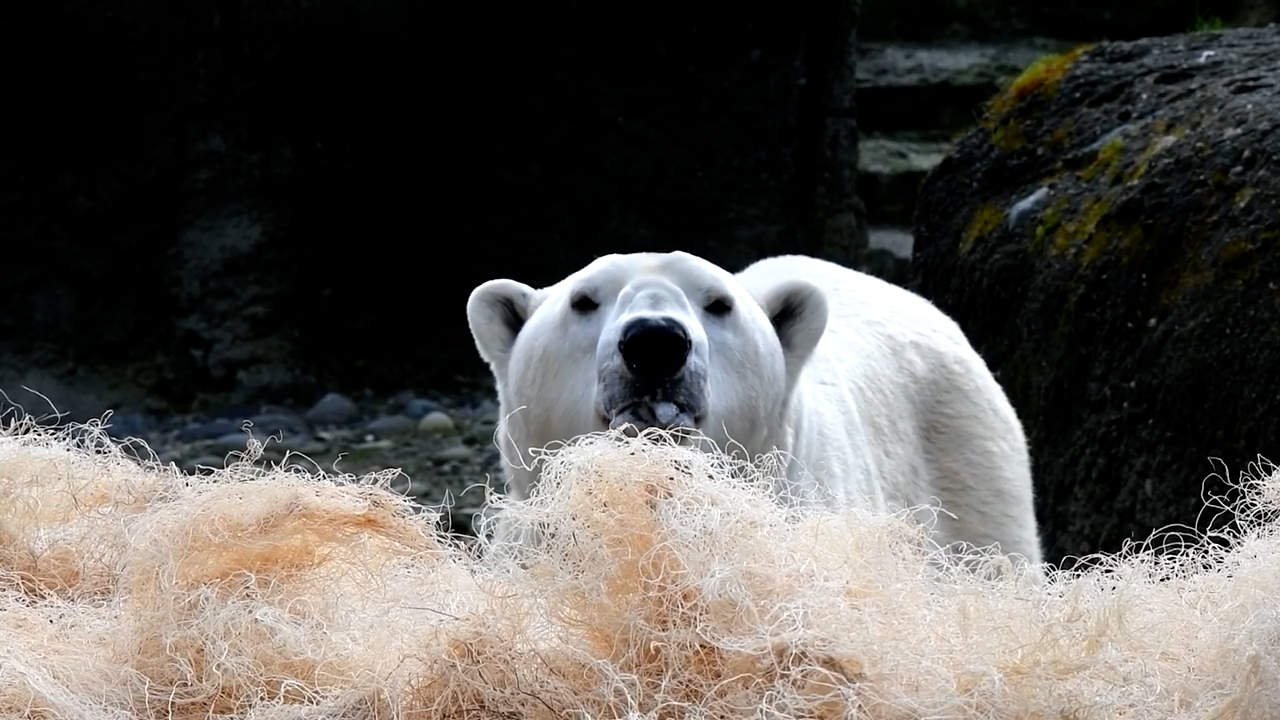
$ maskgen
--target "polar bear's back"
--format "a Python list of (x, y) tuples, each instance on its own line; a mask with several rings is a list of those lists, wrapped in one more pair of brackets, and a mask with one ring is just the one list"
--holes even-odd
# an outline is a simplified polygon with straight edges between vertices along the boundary
[[(801, 377), (791, 420), (795, 433), (793, 453), (816, 474), (827, 468), (865, 479), (851, 481), (861, 486), (868, 482), (892, 508), (940, 502), (947, 511), (961, 515), (963, 527), (947, 532), (953, 521), (939, 518), (939, 530), (979, 543), (984, 532), (1001, 533), (1007, 549), (1038, 556), (1025, 437), (1020, 423), (999, 385), (957, 324), (924, 298), (878, 278), (822, 260), (801, 256), (780, 256), (759, 261), (738, 274), (739, 281), (756, 297), (778, 282), (792, 278), (806, 279), (823, 290), (828, 300), (828, 325)], [(1034, 547), (1008, 548), (1010, 525), (1025, 525), (1029, 514), (1031, 527), (1020, 531)], [(839, 455), (870, 454), (862, 465)]]
[(806, 280), (818, 286), (829, 299), (829, 330), (818, 350), (837, 344), (825, 342), (826, 337), (838, 338), (840, 347), (850, 349), (864, 343), (869, 351), (877, 349), (873, 339), (893, 345), (906, 346), (925, 341), (930, 350), (941, 344), (951, 350), (969, 350), (970, 345), (958, 325), (923, 297), (878, 278), (827, 261), (805, 256), (787, 255), (760, 260), (739, 273), (736, 278), (754, 295), (786, 279), (797, 278)]

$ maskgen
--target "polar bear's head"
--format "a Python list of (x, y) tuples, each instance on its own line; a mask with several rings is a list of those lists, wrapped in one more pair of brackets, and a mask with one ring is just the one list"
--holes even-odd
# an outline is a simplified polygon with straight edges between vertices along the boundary
[(473, 290), (467, 305), (468, 321), (479, 351), (494, 373), (507, 437), (520, 451), (606, 428), (624, 426), (696, 429), (723, 445), (732, 442), (753, 450), (776, 440), (798, 374), (824, 332), (827, 319), (827, 300), (818, 288), (803, 279), (783, 279), (771, 287), (747, 289), (732, 274), (714, 264), (685, 252), (647, 253), (603, 256), (557, 284), (539, 290), (509, 279), (488, 281)]

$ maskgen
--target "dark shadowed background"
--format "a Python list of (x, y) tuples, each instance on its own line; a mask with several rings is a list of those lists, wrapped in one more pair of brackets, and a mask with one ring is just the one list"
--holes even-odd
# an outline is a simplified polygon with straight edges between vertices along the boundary
[[(865, 235), (865, 213), (851, 189), (856, 166), (853, 49), (856, 1), (734, 4), (658, 2), (634, 7), (581, 2), (437, 5), (397, 0), (106, 2), (22, 3), (7, 12), (6, 117), (0, 192), (0, 235), (9, 253), (0, 308), (0, 354), (12, 367), (58, 374), (108, 373), (113, 387), (136, 386), (150, 401), (182, 406), (201, 397), (308, 402), (323, 389), (434, 387), (481, 370), (465, 328), (462, 307), (470, 287), (490, 277), (513, 276), (534, 284), (551, 282), (599, 253), (686, 248), (735, 267), (764, 254), (799, 250), (854, 264)], [(1037, 35), (1085, 39), (1181, 31), (1202, 11), (1226, 17), (1248, 11), (1249, 0), (1055, 3), (867, 0), (861, 38), (943, 41)]]
[(493, 6), (330, 0), (323, 2), (133, 2), (28, 4), (17, 23), (36, 54), (8, 72), (11, 126), (4, 146), (3, 235), (11, 254), (0, 322), (4, 354), (44, 365), (117, 366), (169, 402), (183, 405), (201, 394), (305, 402), (319, 389), (432, 387), (480, 369), (465, 324), (463, 305), (472, 286), (498, 275), (547, 284), (600, 253), (688, 248), (736, 265), (769, 251), (802, 250), (852, 262), (857, 225), (849, 174), (834, 179), (823, 164), (832, 152), (854, 157), (851, 104), (853, 7), (849, 2), (814, 3), (800, 11), (781, 3), (734, 11), (661, 3), (634, 12), (587, 3)]

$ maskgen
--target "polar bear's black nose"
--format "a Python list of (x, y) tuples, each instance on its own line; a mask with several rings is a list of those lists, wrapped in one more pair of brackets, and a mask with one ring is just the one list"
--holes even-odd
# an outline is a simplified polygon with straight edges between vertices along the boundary
[(683, 367), (691, 348), (691, 342), (688, 332), (681, 323), (669, 318), (656, 318), (642, 317), (631, 321), (624, 327), (618, 346), (624, 361), (631, 372), (639, 378), (652, 379), (663, 379), (675, 376)]

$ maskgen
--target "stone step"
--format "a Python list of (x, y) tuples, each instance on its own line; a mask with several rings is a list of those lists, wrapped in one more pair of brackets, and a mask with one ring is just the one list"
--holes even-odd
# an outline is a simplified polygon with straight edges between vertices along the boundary
[(857, 119), (861, 135), (857, 191), (866, 205), (868, 223), (911, 227), (919, 184), (927, 173), (943, 159), (952, 139), (978, 121), (984, 103), (1028, 66), (1046, 55), (1067, 51), (1072, 43), (1039, 37), (1001, 42), (961, 42), (929, 43), (872, 42), (859, 44), (857, 72)]
[(927, 132), (948, 139), (971, 125), (979, 118), (982, 104), (1030, 64), (1047, 55), (1063, 52), (1071, 47), (1072, 43), (1044, 38), (1029, 38), (1002, 42), (950, 42), (925, 44), (911, 43), (871, 42), (859, 43), (856, 73), (858, 125), (862, 133)]
[(915, 201), (919, 186), (927, 173), (941, 161), (950, 147), (950, 142), (924, 139), (908, 134), (887, 136), (863, 136), (859, 142), (859, 158), (857, 182), (857, 193), (866, 206), (868, 223), (872, 225), (894, 225), (908, 227), (912, 226)]
[(913, 249), (913, 236), (911, 227), (887, 226), (872, 226), (867, 229), (869, 233), (868, 250), (884, 251), (896, 258), (906, 260), (911, 260)]
[(910, 268), (913, 246), (913, 236), (910, 228), (897, 226), (870, 226), (868, 230), (868, 245), (858, 264), (858, 269), (899, 285), (905, 284), (910, 278)]

